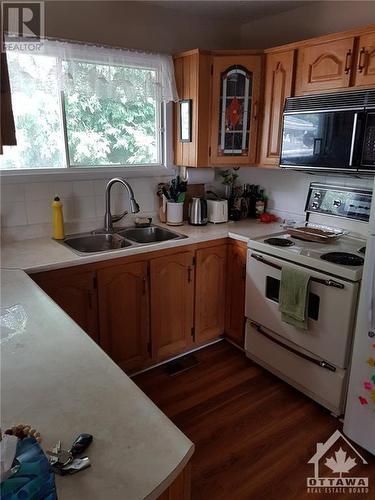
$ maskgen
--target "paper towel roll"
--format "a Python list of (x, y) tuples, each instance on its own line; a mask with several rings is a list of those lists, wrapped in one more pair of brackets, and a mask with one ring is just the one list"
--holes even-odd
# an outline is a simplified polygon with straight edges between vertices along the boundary
[(187, 168), (186, 171), (187, 171), (186, 175), (188, 184), (213, 184), (215, 177), (215, 168)]

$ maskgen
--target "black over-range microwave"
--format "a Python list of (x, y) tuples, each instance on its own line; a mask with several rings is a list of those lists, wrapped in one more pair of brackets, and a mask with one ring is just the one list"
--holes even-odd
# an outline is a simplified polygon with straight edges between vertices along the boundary
[(311, 95), (286, 99), (283, 117), (282, 142), (280, 161), (280, 167), (286, 168), (323, 171), (375, 173), (375, 90), (365, 90), (363, 91), (352, 91), (328, 94)]

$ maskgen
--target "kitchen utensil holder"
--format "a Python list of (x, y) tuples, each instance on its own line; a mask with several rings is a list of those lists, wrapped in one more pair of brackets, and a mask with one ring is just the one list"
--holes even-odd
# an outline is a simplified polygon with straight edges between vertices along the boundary
[(176, 226), (183, 225), (183, 208), (184, 204), (176, 202), (168, 201), (167, 204), (167, 225)]

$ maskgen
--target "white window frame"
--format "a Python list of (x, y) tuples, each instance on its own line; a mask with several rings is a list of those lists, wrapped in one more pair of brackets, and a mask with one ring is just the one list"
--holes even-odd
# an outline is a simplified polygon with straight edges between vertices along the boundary
[(159, 156), (161, 163), (149, 164), (120, 165), (82, 166), (71, 166), (69, 160), (69, 149), (67, 137), (66, 118), (64, 107), (64, 102), (63, 93), (60, 94), (60, 114), (62, 122), (62, 129), (64, 137), (64, 166), (51, 168), (42, 168), (0, 169), (0, 179), (13, 182), (17, 181), (22, 182), (53, 179), (56, 180), (86, 180), (106, 178), (118, 175), (124, 175), (128, 178), (152, 177), (169, 176), (174, 175), (173, 152), (173, 103), (160, 103), (157, 112), (159, 116), (157, 121), (160, 125)]

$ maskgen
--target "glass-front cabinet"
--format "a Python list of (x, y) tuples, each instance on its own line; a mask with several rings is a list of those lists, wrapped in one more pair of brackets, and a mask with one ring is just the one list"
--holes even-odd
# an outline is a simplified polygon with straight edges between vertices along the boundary
[(210, 162), (213, 165), (239, 165), (256, 163), (256, 148), (258, 128), (259, 95), (261, 64), (261, 57), (256, 55), (234, 55), (230, 56), (213, 56), (212, 85), (211, 130)]

